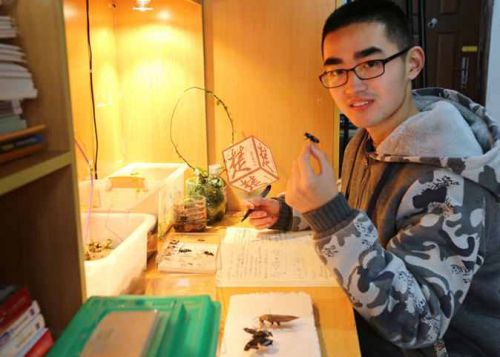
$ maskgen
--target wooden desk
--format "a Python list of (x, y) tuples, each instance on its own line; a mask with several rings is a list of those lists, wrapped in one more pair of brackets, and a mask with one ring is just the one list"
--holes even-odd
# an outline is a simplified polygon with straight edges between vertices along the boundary
[[(315, 314), (316, 324), (322, 351), (323, 357), (359, 357), (360, 353), (352, 308), (350, 303), (343, 291), (337, 287), (312, 287), (278, 288), (216, 288), (215, 274), (176, 274), (159, 272), (156, 268), (155, 259), (150, 259), (145, 277), (145, 295), (194, 295), (205, 294), (209, 295), (215, 300), (221, 302), (222, 312), (219, 337), (219, 345), (222, 340), (224, 328), (230, 297), (234, 294), (240, 294), (260, 292), (294, 292), (301, 291), (310, 295), (313, 301)], [(220, 242), (224, 234), (225, 226), (249, 226), (239, 223), (241, 213), (229, 214), (220, 225), (206, 232), (211, 235), (203, 235), (207, 242)], [(185, 238), (197, 241), (198, 237), (194, 236)], [(166, 240), (173, 234), (168, 234)]]

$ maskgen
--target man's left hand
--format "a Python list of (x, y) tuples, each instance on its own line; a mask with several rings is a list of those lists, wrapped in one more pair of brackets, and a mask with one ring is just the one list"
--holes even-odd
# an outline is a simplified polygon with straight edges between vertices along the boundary
[[(285, 197), (287, 204), (302, 213), (316, 209), (322, 206), (335, 197), (338, 193), (336, 185), (336, 177), (325, 153), (318, 148), (315, 144), (309, 142), (305, 144), (299, 157), (294, 161), (290, 177), (288, 181)], [(316, 160), (319, 165), (319, 173), (315, 173), (311, 163), (311, 159)]]

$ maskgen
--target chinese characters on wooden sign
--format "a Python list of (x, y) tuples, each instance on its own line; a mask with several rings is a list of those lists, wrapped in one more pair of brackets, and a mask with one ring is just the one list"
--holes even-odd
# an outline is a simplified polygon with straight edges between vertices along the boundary
[(250, 136), (236, 144), (223, 151), (223, 157), (227, 172), (229, 182), (232, 186), (243, 190), (247, 192), (251, 192), (263, 186), (278, 180), (278, 175), (275, 163), (270, 150), (267, 146), (255, 137)]

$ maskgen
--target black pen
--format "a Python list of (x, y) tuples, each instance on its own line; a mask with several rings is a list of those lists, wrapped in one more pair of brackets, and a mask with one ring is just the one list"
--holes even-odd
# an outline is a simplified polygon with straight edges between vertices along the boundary
[[(271, 189), (271, 185), (267, 185), (263, 191), (261, 192), (259, 196), (262, 198), (266, 197), (268, 193), (269, 193)], [(247, 219), (250, 214), (255, 210), (252, 209), (248, 209), (244, 215), (241, 221), (242, 222), (246, 219)]]

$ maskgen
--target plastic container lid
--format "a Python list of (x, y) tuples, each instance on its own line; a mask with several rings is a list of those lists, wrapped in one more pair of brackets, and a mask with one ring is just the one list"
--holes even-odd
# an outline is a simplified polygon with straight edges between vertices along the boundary
[(171, 356), (194, 357), (210, 357), (215, 356), (219, 331), (220, 311), (220, 304), (211, 300), (206, 294), (200, 296), (172, 297), (122, 296), (118, 297), (92, 297), (84, 303), (48, 354), (49, 357), (63, 356), (67, 357), (80, 356), (93, 331), (102, 319), (109, 313), (113, 311), (134, 311), (157, 310), (160, 316), (147, 350), (144, 356), (148, 357)]

